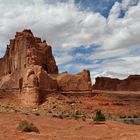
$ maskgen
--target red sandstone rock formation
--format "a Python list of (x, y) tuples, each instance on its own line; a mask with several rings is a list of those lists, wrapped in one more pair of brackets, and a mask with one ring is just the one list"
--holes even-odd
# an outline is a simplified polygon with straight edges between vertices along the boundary
[(47, 73), (58, 73), (58, 69), (56, 65), (55, 60), (52, 54), (51, 48), (52, 47), (46, 44), (47, 43), (42, 42), (40, 38), (34, 37), (31, 31), (32, 30), (25, 30), (22, 32), (17, 32), (15, 38), (15, 39), (10, 40), (10, 45), (7, 45), (7, 48), (6, 53), (2, 59), (0, 60), (0, 64), (2, 68), (0, 70), (0, 76), (10, 74), (16, 71), (22, 71), (27, 67), (30, 65), (38, 65), (42, 66)]
[(20, 91), (21, 95), (22, 102), (27, 105), (36, 105), (40, 103), (40, 98), (44, 93), (47, 94), (47, 91), (59, 91), (63, 90), (70, 91), (76, 91), (91, 90), (91, 81), (89, 71), (84, 70), (83, 72), (76, 75), (62, 74), (58, 75), (58, 68), (56, 64), (55, 60), (52, 54), (51, 46), (50, 46), (45, 42), (47, 41), (41, 41), (41, 39), (37, 37), (36, 37), (32, 34), (31, 30), (25, 30), (22, 32), (17, 32), (15, 38), (15, 39), (10, 40), (10, 45), (7, 45), (7, 49), (5, 54), (3, 58), (0, 58), (0, 89), (4, 89), (5, 90), (7, 89), (12, 91), (12, 90), (16, 89)]
[[(57, 81), (52, 79), (48, 74), (58, 74), (58, 69), (54, 58), (52, 54), (51, 46), (47, 45), (47, 43), (43, 41), (43, 43), (40, 38), (34, 37), (34, 36), (31, 31), (32, 30), (25, 30), (22, 32), (17, 32), (15, 38), (15, 39), (10, 40), (10, 45), (7, 45), (7, 49), (5, 54), (3, 58), (0, 59), (0, 80), (0, 88), (3, 89), (20, 89), (25, 96), (25, 99), (31, 100), (31, 103), (29, 100), (29, 104), (38, 104), (39, 102), (39, 89), (57, 89)], [(32, 90), (34, 94), (30, 94)], [(32, 97), (31, 99), (28, 97)]]
[(122, 80), (116, 79), (105, 77), (98, 77), (97, 76), (95, 85), (93, 85), (93, 89), (100, 90), (105, 90), (120, 91), (140, 91), (140, 75), (131, 75), (126, 79)]
[(94, 86), (94, 89), (103, 90), (118, 90), (115, 88), (117, 88), (116, 84), (117, 86), (120, 82), (120, 80), (119, 79), (115, 79), (107, 77), (97, 77), (96, 80), (96, 82)]
[(74, 75), (66, 73), (67, 72), (58, 75), (57, 78), (59, 90), (64, 91), (88, 91), (92, 89), (91, 86), (90, 72), (87, 70), (83, 70), (83, 72), (79, 73)]

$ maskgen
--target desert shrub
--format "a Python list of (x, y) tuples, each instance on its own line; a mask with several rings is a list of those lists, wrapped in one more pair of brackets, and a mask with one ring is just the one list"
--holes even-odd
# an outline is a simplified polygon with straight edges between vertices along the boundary
[(84, 122), (86, 119), (86, 114), (82, 114), (81, 112), (77, 111), (76, 112), (70, 113), (65, 113), (61, 112), (63, 113), (58, 113), (52, 114), (52, 117), (61, 118), (59, 119), (71, 118), (77, 119), (81, 118)]
[(41, 115), (40, 112), (32, 112), (34, 115), (39, 116)]
[(86, 121), (87, 116), (85, 115), (87, 114), (83, 113), (82, 116), (81, 116), (83, 121)]
[(78, 111), (75, 112), (71, 114), (71, 118), (75, 118), (76, 119), (81, 118), (81, 113)]
[(96, 115), (94, 119), (93, 117), (94, 121), (105, 121), (106, 120), (105, 115), (100, 111), (102, 110), (97, 109), (96, 111)]
[(52, 112), (49, 108), (48, 113), (50, 113), (51, 115)]
[(52, 117), (57, 118), (63, 119), (67, 117), (68, 116), (64, 116), (66, 115), (62, 113), (58, 114), (53, 114)]
[(74, 113), (71, 115), (71, 117), (76, 119), (80, 118), (80, 115), (78, 115)]
[(57, 118), (58, 118), (58, 114), (52, 114), (52, 117)]
[(77, 111), (76, 110), (75, 115), (80, 115), (78, 116), (82, 115), (81, 112)]
[(82, 120), (85, 121), (86, 121), (86, 117), (82, 117)]
[(71, 116), (71, 114), (67, 113), (68, 114), (64, 114), (65, 118), (70, 118)]
[(126, 115), (123, 115), (119, 117), (122, 119), (127, 118)]
[(66, 117), (62, 114), (60, 114), (59, 113), (58, 118), (63, 119)]
[(30, 123), (25, 120), (22, 121), (18, 123), (20, 124), (17, 126), (17, 130), (19, 131), (26, 132), (39, 132), (39, 129), (36, 127), (31, 123)]
[(138, 116), (136, 115), (134, 115), (133, 118), (138, 118)]

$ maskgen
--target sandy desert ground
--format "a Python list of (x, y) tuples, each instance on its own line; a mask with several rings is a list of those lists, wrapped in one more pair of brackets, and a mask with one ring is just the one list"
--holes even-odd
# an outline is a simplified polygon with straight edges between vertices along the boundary
[[(0, 140), (10, 140), (8, 139), (15, 140), (140, 140), (140, 125), (135, 125), (123, 123), (124, 122), (114, 121), (117, 118), (140, 118), (140, 101), (139, 103), (140, 96), (140, 92), (117, 92), (99, 91), (95, 91), (92, 95), (82, 96), (64, 95), (60, 94), (56, 95), (57, 94), (51, 94), (46, 97), (46, 101), (37, 108), (26, 108), (19, 104), (21, 103), (13, 96), (3, 97), (0, 98), (0, 124), (1, 128), (0, 135)], [(40, 133), (31, 132), (31, 133), (20, 132), (16, 130), (18, 125), (21, 120), (26, 120), (32, 123), (39, 129)], [(97, 124), (93, 122), (92, 118), (95, 114), (95, 109), (101, 109), (105, 115), (107, 119), (106, 123)], [(85, 120), (81, 117), (77, 118), (75, 116), (71, 117), (67, 117), (76, 112), (80, 112), (81, 116), (85, 114)]]
[[(129, 125), (122, 123), (111, 121), (107, 121), (103, 124), (95, 124), (91, 121), (86, 121), (70, 119), (62, 119), (45, 116), (26, 115), (24, 114), (18, 113), (14, 113), (10, 112), (12, 113), (0, 113), (0, 124), (1, 128), (0, 135), (0, 140), (10, 140), (8, 139), (15, 140), (140, 140), (140, 126), (130, 125)], [(34, 125), (38, 127), (40, 133), (30, 132), (31, 133), (19, 132), (16, 129), (16, 128), (19, 122), (24, 119), (28, 121), (34, 123)]]

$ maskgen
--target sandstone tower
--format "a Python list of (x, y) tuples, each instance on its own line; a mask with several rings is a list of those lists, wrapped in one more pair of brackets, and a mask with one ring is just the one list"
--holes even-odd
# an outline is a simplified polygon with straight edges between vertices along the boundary
[(41, 97), (45, 95), (49, 91), (54, 91), (52, 92), (59, 91), (89, 91), (93, 88), (91, 88), (91, 83), (90, 74), (88, 70), (85, 70), (81, 73), (76, 74), (78, 75), (71, 75), (67, 73), (63, 73), (59, 74), (57, 65), (53, 55), (52, 54), (52, 50), (51, 46), (47, 44), (45, 40), (43, 41), (39, 38), (38, 37), (34, 37), (33, 33), (29, 30), (26, 29), (21, 32), (17, 32), (15, 36), (15, 39), (11, 39), (9, 45), (7, 45), (7, 49), (5, 54), (3, 58), (0, 58), (0, 89), (4, 89), (5, 91), (9, 90), (13, 91), (15, 90), (19, 91), (19, 94), (21, 94), (22, 100), (23, 103), (27, 105), (36, 105), (40, 103), (40, 101)]

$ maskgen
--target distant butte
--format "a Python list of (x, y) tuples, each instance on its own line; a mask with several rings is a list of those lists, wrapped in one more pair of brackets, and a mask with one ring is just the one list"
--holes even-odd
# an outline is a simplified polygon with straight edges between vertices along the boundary
[(21, 103), (24, 105), (30, 106), (34, 106), (40, 104), (43, 97), (47, 95), (48, 93), (67, 92), (78, 92), (89, 91), (89, 93), (92, 89), (90, 74), (89, 70), (84, 70), (80, 73), (73, 75), (66, 73), (61, 73), (59, 74), (55, 59), (52, 53), (52, 47), (46, 43), (46, 40), (42, 41), (41, 38), (35, 37), (34, 36), (31, 30), (26, 29), (21, 32), (17, 32), (15, 36), (15, 39), (11, 39), (9, 45), (7, 45), (7, 49), (5, 54), (3, 58), (0, 58), (0, 91), (3, 91), (5, 95), (6, 94), (16, 94), (20, 95), (21, 99)]
[(140, 91), (140, 75), (130, 75), (129, 77), (123, 80), (118, 79), (116, 78), (102, 77), (98, 77), (96, 78), (96, 82), (94, 86), (93, 84), (93, 89), (97, 90), (101, 90), (116, 91)]

